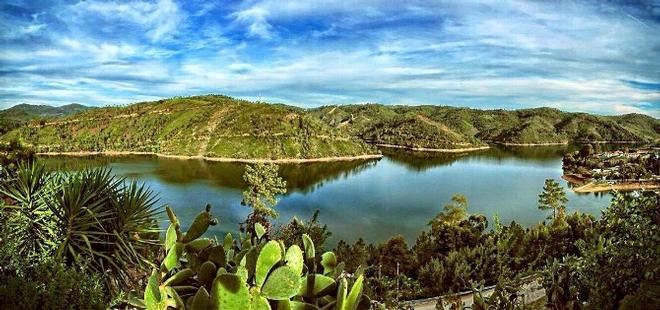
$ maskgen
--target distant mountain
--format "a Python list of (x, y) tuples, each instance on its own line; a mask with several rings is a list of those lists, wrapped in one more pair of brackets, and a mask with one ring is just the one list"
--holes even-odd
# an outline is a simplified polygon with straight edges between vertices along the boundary
[(68, 105), (58, 106), (58, 107), (46, 105), (40, 105), (20, 104), (4, 110), (0, 110), (0, 118), (6, 119), (9, 118), (11, 119), (26, 120), (42, 118), (48, 118), (65, 116), (86, 110), (92, 108), (79, 104), (73, 103)]
[(70, 115), (32, 123), (5, 134), (0, 140), (19, 139), (43, 152), (106, 151), (132, 151), (161, 153), (175, 155), (201, 155), (211, 157), (276, 159), (289, 158), (298, 159), (375, 154), (379, 151), (369, 144), (384, 144), (412, 148), (457, 149), (484, 146), (490, 143), (535, 144), (582, 142), (660, 142), (660, 121), (650, 116), (635, 114), (616, 116), (601, 116), (582, 113), (569, 113), (549, 108), (514, 110), (482, 110), (442, 106), (389, 106), (376, 104), (331, 106), (307, 109), (284, 105), (245, 101), (217, 95), (208, 95), (138, 103), (124, 107), (111, 107), (86, 110)]
[(65, 116), (80, 112), (92, 108), (84, 105), (74, 103), (57, 107), (46, 105), (40, 105), (20, 104), (0, 111), (0, 135), (12, 129), (19, 127), (29, 121), (39, 119), (45, 119)]

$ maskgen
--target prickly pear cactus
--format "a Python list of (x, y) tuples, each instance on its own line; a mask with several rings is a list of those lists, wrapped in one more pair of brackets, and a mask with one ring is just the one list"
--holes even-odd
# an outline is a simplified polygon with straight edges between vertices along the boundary
[(207, 205), (206, 210), (197, 215), (189, 229), (184, 234), (173, 211), (168, 206), (167, 213), (171, 223), (166, 232), (164, 245), (166, 254), (158, 269), (153, 271), (144, 291), (144, 299), (131, 301), (132, 305), (152, 310), (179, 309), (252, 309), (256, 310), (267, 309), (287, 310), (292, 309), (332, 309), (349, 310), (369, 308), (370, 301), (363, 294), (363, 276), (360, 271), (355, 276), (343, 272), (343, 264), (338, 263), (333, 252), (322, 253), (318, 264), (313, 242), (307, 235), (303, 236), (304, 250), (296, 245), (288, 247), (281, 241), (269, 240), (263, 226), (255, 227), (255, 235), (241, 235), (237, 240), (229, 233), (220, 244), (216, 239), (201, 238), (211, 225), (217, 224), (217, 220), (210, 213), (211, 206)]

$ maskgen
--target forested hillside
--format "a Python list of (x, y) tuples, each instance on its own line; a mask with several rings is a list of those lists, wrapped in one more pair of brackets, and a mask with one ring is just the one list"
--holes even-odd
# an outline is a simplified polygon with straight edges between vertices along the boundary
[(503, 110), (482, 110), (441, 106), (387, 106), (375, 104), (361, 105), (328, 106), (315, 109), (311, 112), (328, 124), (369, 141), (377, 143), (429, 148), (462, 148), (468, 146), (477, 146), (489, 143), (535, 144), (596, 141), (652, 142), (660, 140), (660, 121), (649, 116), (638, 114), (631, 114), (620, 116), (600, 116), (583, 113), (568, 113), (549, 108), (528, 109), (511, 111)]
[(125, 107), (109, 107), (87, 111), (71, 116), (43, 122), (35, 122), (6, 134), (2, 140), (18, 139), (27, 144), (33, 145), (38, 152), (117, 151), (128, 151), (151, 152), (179, 155), (202, 155), (210, 157), (251, 158), (312, 158), (372, 154), (377, 152), (374, 148), (331, 127), (308, 114), (305, 110), (289, 106), (250, 102), (222, 96), (199, 96), (138, 103)]
[[(1, 137), (5, 142), (16, 138), (42, 152), (110, 151), (152, 152), (175, 155), (200, 155), (212, 157), (279, 159), (287, 158), (298, 159), (374, 154), (378, 152), (370, 143), (416, 148), (447, 149), (460, 149), (484, 146), (491, 143), (532, 144), (581, 142), (660, 142), (660, 121), (650, 116), (635, 114), (616, 116), (600, 116), (581, 113), (568, 113), (549, 108), (517, 110), (481, 110), (441, 106), (387, 106), (379, 104), (327, 106), (308, 110), (292, 106), (245, 101), (217, 95), (208, 95), (138, 103), (124, 107), (109, 107), (83, 111), (79, 113), (54, 119), (34, 121)], [(18, 107), (2, 111), (0, 118), (4, 120), (17, 119), (6, 115), (21, 115)]]
[(56, 107), (45, 105), (38, 105), (20, 104), (4, 110), (0, 110), (0, 134), (3, 134), (15, 128), (22, 126), (31, 120), (51, 118), (65, 116), (92, 108), (90, 107), (78, 104), (72, 104)]

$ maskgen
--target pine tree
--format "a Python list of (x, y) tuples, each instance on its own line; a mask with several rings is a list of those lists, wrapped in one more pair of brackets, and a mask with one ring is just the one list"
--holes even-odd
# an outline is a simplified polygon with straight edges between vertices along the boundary
[(543, 191), (539, 196), (539, 200), (538, 201), (540, 210), (546, 210), (553, 209), (553, 219), (557, 217), (557, 214), (563, 215), (565, 210), (565, 205), (568, 200), (563, 189), (559, 184), (559, 183), (552, 179), (546, 179), (544, 184)]

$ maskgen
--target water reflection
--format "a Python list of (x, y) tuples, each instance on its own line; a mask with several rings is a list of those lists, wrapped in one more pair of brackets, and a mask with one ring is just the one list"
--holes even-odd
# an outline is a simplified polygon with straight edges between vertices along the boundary
[[(276, 226), (286, 223), (293, 217), (308, 218), (317, 209), (321, 210), (320, 219), (333, 233), (331, 244), (342, 239), (353, 241), (360, 237), (371, 242), (383, 241), (396, 234), (401, 234), (412, 243), (420, 231), (426, 228), (426, 224), (455, 193), (465, 194), (470, 201), (469, 212), (486, 215), (490, 219), (496, 212), (504, 223), (515, 221), (524, 225), (532, 225), (544, 219), (548, 215), (537, 208), (538, 195), (546, 178), (557, 178), (567, 191), (569, 212), (578, 211), (598, 216), (601, 210), (609, 204), (610, 193), (588, 194), (575, 194), (561, 178), (561, 159), (564, 153), (576, 149), (580, 146), (567, 145), (551, 147), (496, 147), (478, 152), (459, 154), (425, 153), (383, 149), (385, 157), (379, 160), (280, 165), (281, 174), (287, 181), (288, 193), (282, 197), (276, 209), (281, 214), (275, 221)], [(42, 157), (42, 161), (52, 168), (66, 170), (76, 170), (86, 167), (110, 167), (115, 174), (137, 179), (159, 194), (161, 203), (171, 205), (183, 223), (189, 223), (207, 202), (214, 205), (214, 212), (220, 219), (220, 224), (212, 228), (211, 234), (221, 235), (227, 232), (234, 232), (250, 211), (240, 204), (243, 181), (244, 164), (181, 160), (145, 156), (97, 157)]]
[[(191, 182), (208, 182), (217, 187), (236, 189), (243, 189), (246, 185), (243, 180), (245, 165), (240, 163), (212, 162), (201, 160), (182, 160), (151, 156), (141, 156), (122, 156), (118, 157), (100, 156), (71, 157), (65, 156), (55, 156), (41, 157), (40, 159), (49, 169), (76, 171), (88, 168), (108, 167), (113, 168), (119, 168), (123, 176), (131, 178), (138, 178), (150, 175), (158, 177), (161, 181), (171, 184), (187, 184)], [(287, 182), (287, 192), (310, 192), (328, 182), (348, 177), (375, 166), (379, 159), (312, 163), (280, 165), (280, 174)]]

